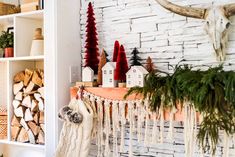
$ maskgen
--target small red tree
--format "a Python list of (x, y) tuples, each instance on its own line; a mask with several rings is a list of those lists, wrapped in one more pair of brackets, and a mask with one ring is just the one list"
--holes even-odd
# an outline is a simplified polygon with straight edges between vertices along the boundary
[(128, 65), (126, 57), (125, 49), (124, 48), (122, 44), (119, 49), (117, 60), (116, 65), (115, 76), (115, 80), (120, 80), (118, 81), (125, 82), (126, 80), (126, 74), (128, 70)]
[(98, 41), (97, 37), (96, 26), (94, 14), (94, 11), (91, 3), (89, 3), (88, 7), (87, 16), (86, 35), (86, 44), (85, 49), (86, 47), (85, 54), (85, 66), (87, 66), (91, 67), (94, 71), (95, 74), (97, 74), (98, 70), (99, 59), (98, 58), (99, 54), (98, 49)]
[(118, 41), (115, 41), (114, 47), (113, 58), (113, 62), (117, 62), (118, 53), (120, 46)]

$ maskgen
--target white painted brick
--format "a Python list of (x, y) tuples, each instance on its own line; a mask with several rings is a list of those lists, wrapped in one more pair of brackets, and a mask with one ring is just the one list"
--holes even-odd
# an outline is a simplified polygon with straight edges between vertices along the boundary
[[(189, 64), (198, 65), (203, 69), (208, 68), (200, 65), (211, 65), (215, 66), (221, 64), (216, 59), (210, 40), (204, 29), (205, 21), (200, 19), (188, 18), (173, 13), (163, 8), (154, 0), (81, 0), (82, 7), (80, 11), (81, 16), (80, 20), (81, 28), (81, 37), (82, 57), (84, 57), (85, 36), (86, 17), (87, 6), (89, 2), (93, 3), (97, 26), (99, 49), (105, 48), (110, 56), (108, 57), (112, 59), (113, 45), (115, 40), (119, 40), (124, 46), (127, 54), (128, 60), (131, 56), (130, 54), (134, 47), (139, 48), (142, 63), (145, 63), (148, 56), (151, 56), (155, 65), (158, 69), (172, 73), (174, 69), (169, 65), (175, 65), (183, 59), (187, 60), (180, 64)], [(174, 144), (171, 144), (166, 140), (164, 144), (150, 145), (149, 147), (145, 147), (143, 143), (139, 143), (135, 140), (133, 141), (134, 147), (134, 152), (133, 156), (146, 157), (146, 156), (167, 157), (184, 157), (185, 149), (184, 151), (183, 129), (179, 122), (174, 124), (178, 126), (175, 130), (174, 136), (175, 134)], [(226, 70), (235, 70), (235, 25), (231, 25), (231, 31), (229, 34), (229, 41), (227, 47), (227, 60), (224, 64)], [(212, 5), (212, 3), (219, 4), (234, 3), (234, 0), (205, 0), (201, 1), (193, 0), (172, 0), (170, 1), (180, 5), (199, 7), (207, 7)], [(126, 132), (126, 139), (125, 153), (121, 153), (119, 157), (128, 157), (128, 152), (129, 136), (128, 129)], [(92, 143), (90, 157), (94, 157), (97, 156), (97, 146)], [(222, 144), (219, 144), (219, 148), (216, 157), (221, 157)], [(235, 24), (235, 16), (229, 19)], [(193, 157), (196, 157), (200, 156), (197, 150)], [(163, 136), (165, 137), (167, 133), (167, 128)], [(233, 156), (235, 156), (234, 152), (229, 153)]]

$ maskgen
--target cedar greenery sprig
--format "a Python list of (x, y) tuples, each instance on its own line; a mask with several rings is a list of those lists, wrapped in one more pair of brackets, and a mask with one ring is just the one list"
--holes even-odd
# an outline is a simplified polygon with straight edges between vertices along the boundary
[(190, 101), (194, 106), (196, 110), (200, 112), (203, 118), (199, 131), (197, 136), (199, 144), (204, 151), (210, 151), (215, 155), (216, 147), (219, 141), (219, 130), (224, 130), (228, 135), (235, 134), (235, 71), (224, 71), (222, 66), (214, 67), (209, 67), (207, 71), (197, 70), (193, 70), (193, 68), (188, 65), (178, 65), (175, 67), (175, 71), (172, 75), (166, 74), (168, 73), (156, 72), (157, 73), (152, 72), (146, 76), (145, 80), (145, 84), (143, 88), (139, 87), (131, 88), (125, 96), (125, 98), (134, 93), (143, 95), (144, 99), (147, 98), (150, 100), (150, 108), (153, 110), (159, 110), (162, 103), (164, 108), (171, 106), (179, 104), (184, 105), (184, 101)]

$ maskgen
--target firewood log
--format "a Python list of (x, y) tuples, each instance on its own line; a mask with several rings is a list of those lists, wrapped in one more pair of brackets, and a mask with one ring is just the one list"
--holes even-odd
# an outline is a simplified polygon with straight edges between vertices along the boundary
[(27, 124), (23, 118), (21, 118), (20, 123), (27, 132), (29, 129), (28, 125)]
[(44, 124), (44, 112), (40, 112), (39, 121), (40, 124)]
[(24, 82), (24, 86), (27, 86), (29, 82), (30, 81), (33, 74), (33, 71), (32, 71), (28, 69), (26, 69), (25, 72)]
[(31, 91), (34, 89), (35, 85), (31, 80), (30, 82), (26, 88), (24, 92), (25, 93), (33, 92)]
[(16, 83), (17, 83), (22, 81), (23, 83), (25, 76), (24, 71), (22, 71), (18, 73), (14, 76), (13, 80), (15, 84)]
[(44, 124), (40, 124), (40, 126), (43, 132), (45, 133), (44, 126)]
[(33, 83), (40, 87), (42, 87), (42, 80), (39, 75), (37, 71), (35, 71), (33, 72), (32, 81)]
[(45, 143), (44, 134), (42, 130), (40, 130), (37, 141), (38, 144), (44, 144)]
[(34, 121), (38, 126), (39, 122), (39, 114), (41, 113), (37, 112), (39, 113), (35, 113), (33, 117)]
[(27, 96), (23, 99), (22, 104), (22, 105), (26, 107), (31, 108), (32, 104), (31, 103), (31, 97), (29, 96)]
[(39, 107), (38, 109), (38, 101), (34, 100), (32, 100), (32, 102), (31, 111), (34, 112), (38, 111)]
[(23, 97), (23, 92), (18, 92), (15, 97), (16, 100), (22, 101)]
[(35, 137), (36, 136), (37, 136), (40, 130), (40, 127), (38, 126), (33, 122), (28, 122), (28, 125), (29, 127), (32, 131)]
[(18, 118), (15, 116), (13, 116), (12, 120), (11, 125), (14, 126), (20, 127), (21, 126), (20, 122), (20, 118)]
[(17, 140), (17, 136), (18, 137), (22, 127), (15, 126), (11, 126), (11, 137), (13, 141), (16, 141)]
[(35, 137), (32, 131), (30, 129), (26, 132), (28, 133), (29, 141), (31, 144), (36, 144)]
[(15, 96), (19, 91), (21, 91), (24, 85), (23, 86), (23, 82), (20, 82), (13, 85), (13, 92)]
[(23, 113), (23, 108), (21, 107), (17, 107), (19, 108), (14, 109), (15, 116), (18, 117), (23, 118), (24, 114)]
[(21, 128), (20, 132), (17, 138), (18, 143), (19, 142), (23, 142), (24, 143), (29, 141), (29, 137), (27, 132), (26, 129), (22, 128)]
[(13, 100), (12, 104), (13, 104), (14, 109), (18, 108), (20, 105), (20, 101), (16, 100)]
[(25, 113), (24, 118), (26, 122), (30, 121), (34, 120), (33, 119), (30, 109), (28, 109), (30, 108), (26, 109)]
[(38, 91), (43, 99), (44, 99), (44, 87), (40, 87), (42, 88), (38, 88)]
[(41, 94), (37, 93), (34, 93), (34, 97), (38, 102), (41, 98)]
[(44, 103), (42, 99), (40, 98), (38, 103), (39, 111), (44, 111)]

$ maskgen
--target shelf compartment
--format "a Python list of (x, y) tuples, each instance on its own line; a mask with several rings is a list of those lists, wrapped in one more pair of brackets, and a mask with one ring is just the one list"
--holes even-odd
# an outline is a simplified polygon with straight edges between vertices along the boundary
[[(8, 81), (7, 74), (7, 69), (8, 63), (6, 62), (0, 62), (0, 76), (1, 74), (0, 81), (0, 104), (1, 108), (2, 108), (7, 111), (7, 108), (8, 101), (7, 98), (8, 97), (7, 92), (8, 87), (7, 85)], [(0, 126), (1, 132), (1, 136), (2, 136), (2, 132), (6, 131), (6, 137), (2, 137), (0, 139), (7, 139), (8, 133), (8, 124), (10, 124), (5, 122), (8, 122), (7, 112), (6, 111), (6, 116), (5, 114), (6, 119), (2, 119), (3, 117), (1, 117)], [(2, 127), (5, 127), (6, 125), (6, 130)]]
[[(8, 123), (11, 124), (12, 119), (14, 115), (14, 108), (12, 104), (13, 100), (14, 100), (13, 87), (14, 82), (13, 81), (14, 76), (19, 72), (24, 71), (26, 69), (34, 70), (39, 69), (44, 69), (44, 61), (42, 60), (13, 60), (9, 61), (9, 106), (8, 110), (9, 110), (8, 116), (9, 114), (9, 119)], [(8, 131), (9, 129), (8, 136), (9, 134), (8, 139), (10, 142), (12, 138), (11, 131), (11, 125), (8, 125)], [(31, 144), (34, 145), (39, 145), (37, 144)], [(20, 143), (22, 142), (18, 142), (16, 143)]]
[(42, 28), (43, 31), (43, 11), (34, 11), (36, 12), (24, 13), (20, 14), (16, 16), (15, 17), (15, 57), (22, 57), (29, 56), (30, 54), (31, 46), (34, 34), (36, 28)]

